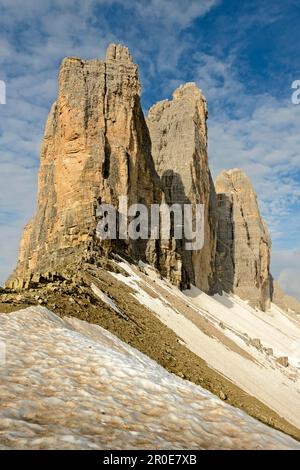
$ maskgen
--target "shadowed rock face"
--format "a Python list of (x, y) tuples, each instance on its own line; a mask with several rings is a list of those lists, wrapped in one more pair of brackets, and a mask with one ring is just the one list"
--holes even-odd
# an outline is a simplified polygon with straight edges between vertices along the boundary
[(152, 142), (152, 153), (157, 171), (162, 180), (167, 203), (172, 204), (204, 204), (205, 208), (204, 223), (204, 247), (200, 250), (189, 252), (183, 250), (181, 245), (177, 247), (182, 256), (189, 276), (194, 284), (206, 292), (210, 292), (214, 284), (214, 273), (216, 238), (216, 201), (214, 188), (208, 164), (207, 149), (207, 129), (206, 125), (207, 113), (207, 106), (204, 96), (194, 83), (188, 83), (175, 90), (172, 101), (166, 100), (158, 103), (150, 109), (147, 120)]
[(215, 185), (218, 201), (218, 231), (216, 273), (219, 288), (227, 292), (232, 292), (249, 302), (252, 306), (256, 306), (265, 311), (270, 307), (271, 293), (270, 259), (271, 241), (258, 207), (256, 194), (246, 175), (241, 170), (235, 169), (223, 172), (216, 178)]
[[(41, 149), (37, 211), (35, 216), (25, 228), (21, 243), (18, 265), (11, 279), (24, 278), (28, 273), (36, 271), (48, 271), (75, 258), (73, 254), (86, 253), (94, 249), (98, 243), (95, 234), (97, 224), (96, 209), (99, 202), (117, 205), (119, 195), (128, 196), (129, 204), (140, 202), (149, 205), (160, 200), (161, 193), (151, 154), (151, 147), (149, 135), (140, 103), (140, 85), (137, 68), (126, 47), (112, 44), (108, 47), (106, 61), (97, 60), (85, 61), (78, 58), (67, 58), (62, 63), (59, 76), (59, 90), (57, 102), (53, 104), (47, 123)], [(130, 253), (143, 258), (146, 250), (145, 244), (130, 242), (127, 247)]]

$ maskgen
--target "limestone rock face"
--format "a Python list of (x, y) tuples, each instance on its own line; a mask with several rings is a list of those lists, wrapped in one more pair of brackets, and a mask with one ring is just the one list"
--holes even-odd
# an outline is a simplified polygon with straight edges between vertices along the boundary
[[(119, 45), (112, 44), (108, 47), (106, 60), (84, 61), (78, 58), (67, 58), (62, 61), (59, 77), (59, 90), (57, 102), (53, 104), (46, 126), (41, 149), (37, 211), (35, 217), (25, 228), (21, 243), (18, 265), (7, 285), (16, 285), (16, 278), (24, 279), (29, 273), (48, 271), (75, 258), (73, 254), (86, 253), (94, 248), (98, 241), (95, 236), (97, 223), (96, 210), (99, 203), (114, 204), (117, 208), (118, 196), (127, 196), (129, 204), (140, 202), (149, 205), (160, 200), (159, 180), (156, 173), (151, 155), (151, 147), (149, 134), (140, 103), (140, 85), (137, 68), (133, 62), (127, 48)], [(145, 243), (128, 242), (131, 253), (143, 258), (147, 248)], [(152, 249), (151, 257), (155, 257)]]
[(204, 245), (202, 249), (190, 251), (184, 250), (183, 242), (177, 241), (177, 250), (181, 253), (184, 266), (188, 276), (195, 285), (206, 292), (210, 292), (214, 283), (214, 273), (216, 238), (216, 200), (214, 188), (208, 165), (207, 146), (207, 129), (206, 125), (207, 113), (207, 104), (201, 92), (194, 83), (187, 83), (176, 90), (171, 101), (166, 100), (158, 103), (150, 109), (147, 119), (152, 145), (152, 154), (157, 171), (161, 179), (165, 195), (165, 199), (168, 204), (204, 204)]
[[(70, 263), (93, 262), (112, 251), (128, 255), (137, 260), (145, 260), (159, 269), (161, 273), (179, 287), (186, 288), (192, 283), (209, 294), (221, 289), (234, 292), (266, 310), (270, 301), (270, 240), (258, 210), (255, 193), (245, 175), (238, 170), (223, 173), (217, 178), (218, 208), (215, 189), (209, 169), (207, 151), (207, 105), (202, 93), (194, 83), (187, 83), (176, 90), (171, 101), (166, 100), (158, 103), (150, 109), (146, 124), (141, 105), (138, 71), (127, 48), (120, 45), (111, 44), (108, 48), (105, 60), (84, 61), (79, 58), (66, 58), (62, 63), (59, 76), (59, 91), (57, 101), (53, 104), (46, 124), (44, 137), (41, 147), (37, 212), (25, 228), (21, 242), (18, 264), (5, 286), (13, 288), (25, 288), (35, 281), (36, 276), (47, 279)], [(151, 204), (189, 204), (194, 208), (189, 220), (194, 223), (196, 203), (205, 206), (202, 223), (205, 245), (193, 250), (186, 249), (187, 239), (177, 240), (175, 236), (149, 240), (134, 239), (100, 241), (96, 232), (99, 216), (97, 209), (100, 203), (110, 204), (120, 211), (119, 196), (127, 196), (129, 206), (138, 203), (146, 205), (149, 212)]]
[(269, 235), (260, 213), (255, 192), (246, 175), (239, 168), (223, 172), (216, 178), (215, 185), (218, 202), (218, 233), (216, 267), (216, 275), (219, 288), (227, 292), (232, 292), (249, 302), (252, 306), (256, 306), (265, 311), (270, 307), (271, 293), (270, 258), (271, 243)]

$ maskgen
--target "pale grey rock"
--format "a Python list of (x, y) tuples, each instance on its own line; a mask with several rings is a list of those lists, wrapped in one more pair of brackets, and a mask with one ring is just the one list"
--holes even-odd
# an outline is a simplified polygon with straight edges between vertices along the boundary
[(236, 294), (243, 299), (249, 301), (250, 305), (257, 307), (265, 311), (269, 309), (271, 300), (271, 286), (270, 263), (271, 241), (269, 234), (260, 213), (255, 192), (245, 173), (237, 169), (222, 172), (216, 179), (215, 185), (218, 201), (218, 228), (217, 251), (216, 272), (219, 289)]
[(175, 90), (171, 101), (165, 100), (154, 105), (149, 111), (147, 119), (152, 145), (152, 154), (157, 171), (161, 179), (167, 204), (204, 204), (205, 209), (204, 224), (204, 245), (202, 249), (189, 252), (185, 251), (183, 246), (177, 243), (179, 251), (182, 255), (183, 268), (193, 283), (206, 292), (211, 292), (214, 282), (214, 274), (216, 239), (216, 197), (208, 163), (207, 146), (207, 103), (201, 91), (194, 83), (188, 83)]

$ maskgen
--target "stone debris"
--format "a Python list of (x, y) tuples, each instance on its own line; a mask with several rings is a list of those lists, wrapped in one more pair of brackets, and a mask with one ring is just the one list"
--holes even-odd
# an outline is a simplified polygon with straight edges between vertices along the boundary
[(287, 356), (284, 356), (276, 358), (276, 362), (282, 366), (284, 367), (288, 367), (289, 363), (288, 361), (288, 357)]

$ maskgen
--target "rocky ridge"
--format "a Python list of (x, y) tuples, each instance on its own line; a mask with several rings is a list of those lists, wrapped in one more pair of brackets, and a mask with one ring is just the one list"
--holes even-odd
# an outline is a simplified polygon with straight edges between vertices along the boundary
[[(271, 245), (269, 236), (260, 214), (255, 193), (246, 176), (240, 170), (231, 170), (221, 174), (213, 184), (210, 172), (207, 151), (207, 103), (202, 93), (194, 83), (188, 83), (175, 90), (172, 100), (163, 101), (151, 107), (146, 121), (141, 106), (138, 71), (127, 48), (120, 45), (111, 44), (108, 48), (105, 60), (84, 61), (78, 58), (66, 58), (60, 68), (58, 100), (53, 105), (46, 125), (44, 138), (42, 143), (37, 212), (23, 231), (17, 268), (6, 283), (6, 288), (17, 289), (27, 288), (40, 276), (62, 270), (76, 259), (93, 264), (115, 252), (128, 257), (134, 262), (141, 260), (148, 262), (158, 269), (162, 275), (181, 288), (194, 284), (207, 293), (232, 292), (264, 311), (269, 308), (272, 296), (272, 279), (270, 273), (270, 259)], [(119, 196), (128, 196), (128, 204), (143, 203), (150, 209), (151, 204), (204, 204), (204, 247), (191, 252), (184, 248), (184, 240), (176, 240), (173, 236), (166, 241), (162, 236), (157, 240), (116, 240), (100, 242), (96, 234), (98, 220), (97, 208), (100, 203), (111, 204), (118, 208)]]

